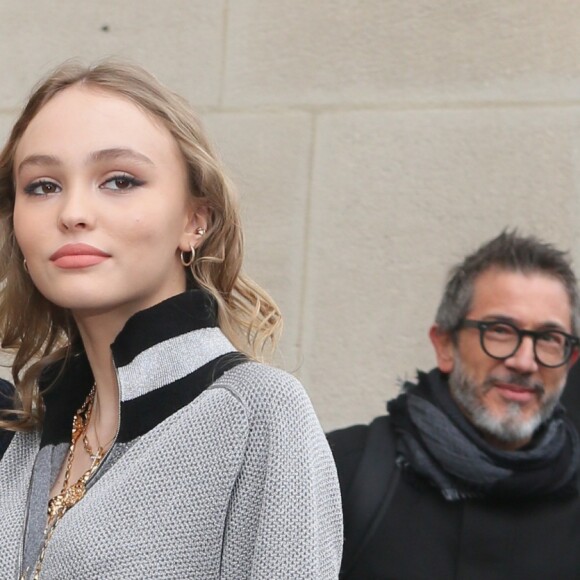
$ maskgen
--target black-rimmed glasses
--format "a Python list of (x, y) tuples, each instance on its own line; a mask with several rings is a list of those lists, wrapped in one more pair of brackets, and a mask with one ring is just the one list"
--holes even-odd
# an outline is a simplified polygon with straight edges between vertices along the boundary
[(499, 360), (504, 360), (514, 355), (519, 348), (524, 337), (532, 337), (534, 354), (536, 362), (546, 367), (555, 368), (566, 364), (580, 341), (577, 337), (558, 330), (542, 330), (538, 331), (522, 330), (510, 322), (498, 321), (484, 321), (465, 319), (460, 323), (459, 328), (477, 328), (480, 332), (480, 343), (483, 350), (490, 357)]

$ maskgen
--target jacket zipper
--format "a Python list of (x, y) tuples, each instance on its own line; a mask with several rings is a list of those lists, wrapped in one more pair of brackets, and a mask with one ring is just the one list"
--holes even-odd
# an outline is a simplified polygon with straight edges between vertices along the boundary
[[(28, 525), (30, 504), (31, 487), (32, 479), (34, 475), (36, 463), (36, 457), (35, 460), (29, 482), (26, 506), (26, 513), (21, 544), (18, 565), (18, 573), (17, 577), (21, 580), (25, 580), (27, 571), (22, 570), (25, 540)], [(120, 428), (121, 392), (118, 372), (116, 364), (114, 365), (117, 382), (119, 396), (118, 411), (119, 420), (115, 436), (111, 445), (100, 464), (89, 481), (86, 487), (87, 490), (91, 488), (95, 480), (96, 476), (105, 464), (115, 444), (118, 437)]]
[[(35, 458), (31, 472), (27, 493), (26, 508), (25, 517), (19, 554), (17, 565), (17, 578), (25, 578), (26, 571), (22, 569), (23, 565), (25, 542), (26, 534), (28, 526), (30, 505), (30, 501), (32, 486), (32, 481), (35, 473), (35, 469), (38, 456), (38, 452)], [(39, 447), (38, 451), (40, 451), (40, 441), (39, 443)]]

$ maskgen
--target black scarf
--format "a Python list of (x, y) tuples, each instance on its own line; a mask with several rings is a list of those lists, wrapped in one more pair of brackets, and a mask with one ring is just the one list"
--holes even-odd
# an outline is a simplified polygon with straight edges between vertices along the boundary
[(387, 405), (393, 426), (398, 436), (397, 450), (399, 464), (414, 475), (426, 479), (441, 491), (444, 497), (451, 501), (469, 498), (494, 498), (519, 499), (550, 495), (564, 496), (577, 494), (577, 475), (580, 462), (580, 448), (578, 434), (561, 406), (557, 406), (552, 416), (536, 432), (531, 442), (523, 448), (513, 451), (503, 451), (489, 445), (465, 417), (450, 395), (446, 376), (436, 369), (427, 374), (418, 372), (418, 384), (405, 383), (403, 393)]

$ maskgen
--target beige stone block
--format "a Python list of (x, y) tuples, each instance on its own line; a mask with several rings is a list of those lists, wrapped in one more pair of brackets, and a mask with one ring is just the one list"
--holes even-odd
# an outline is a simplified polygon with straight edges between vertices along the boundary
[(577, 24), (580, 18), (580, 4), (566, 0), (543, 0), (532, 3), (526, 0), (466, 2), (462, 0), (418, 0), (411, 2), (388, 0), (283, 0), (272, 2), (257, 0), (239, 0), (230, 3), (225, 98), (228, 104), (300, 103), (316, 105), (330, 103), (403, 103), (433, 101), (554, 100), (571, 99), (576, 101), (580, 90), (580, 37)]
[(5, 111), (7, 112), (0, 112), (0, 148), (1, 150), (8, 138), (9, 134), (16, 119), (17, 113), (15, 112)]
[(316, 130), (306, 301), (302, 341), (305, 382), (310, 386), (315, 406), (327, 428), (370, 419), (384, 411), (384, 401), (396, 394), (398, 378), (413, 378), (416, 369), (429, 369), (435, 362), (427, 336), (449, 267), (504, 228), (517, 227), (524, 233), (534, 233), (561, 246), (578, 252), (580, 109), (555, 110), (536, 108), (520, 110), (507, 108), (403, 113), (368, 112), (321, 115)]
[(33, 85), (41, 76), (66, 59), (78, 58), (86, 64), (108, 56), (128, 58), (143, 65), (174, 89), (199, 105), (215, 104), (219, 98), (223, 50), (224, 0), (208, 2), (201, 0), (143, 0), (139, 2), (120, 2), (113, 0), (80, 3), (73, 0), (39, 0), (32, 2), (3, 2), (0, 11), (0, 56), (0, 107), (20, 105)]
[(7, 380), (13, 383), (14, 382), (12, 376), (11, 372), (12, 366), (12, 356), (11, 354), (0, 351), (0, 378)]
[[(0, 150), (2, 149), (8, 136), (10, 130), (15, 119), (15, 113), (5, 112), (0, 112)], [(0, 350), (0, 378), (11, 380), (11, 366), (12, 356)]]
[(309, 161), (311, 154), (311, 116), (302, 113), (264, 114), (225, 113), (205, 115), (204, 122), (226, 164), (240, 194), (246, 243), (247, 272), (261, 285), (270, 292), (281, 308), (285, 319), (285, 326), (278, 363), (288, 371), (296, 371), (300, 364), (297, 347), (301, 318), (301, 304), (303, 288), (304, 239), (306, 235), (307, 201), (309, 182)]

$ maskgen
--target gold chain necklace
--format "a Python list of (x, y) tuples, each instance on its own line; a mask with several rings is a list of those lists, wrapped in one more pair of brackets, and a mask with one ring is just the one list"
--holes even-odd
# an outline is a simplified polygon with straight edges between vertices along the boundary
[[(82, 499), (86, 492), (86, 485), (99, 466), (105, 454), (104, 448), (98, 446), (96, 453), (92, 450), (87, 437), (87, 430), (93, 409), (96, 390), (96, 385), (93, 386), (85, 401), (73, 418), (71, 441), (66, 461), (65, 474), (60, 493), (51, 499), (48, 504), (48, 521), (40, 554), (34, 569), (33, 580), (38, 580), (48, 544), (51, 539), (57, 524), (62, 518), (66, 512)], [(73, 484), (69, 486), (70, 477), (77, 441), (82, 438), (84, 448), (91, 458), (92, 463), (88, 470)]]

